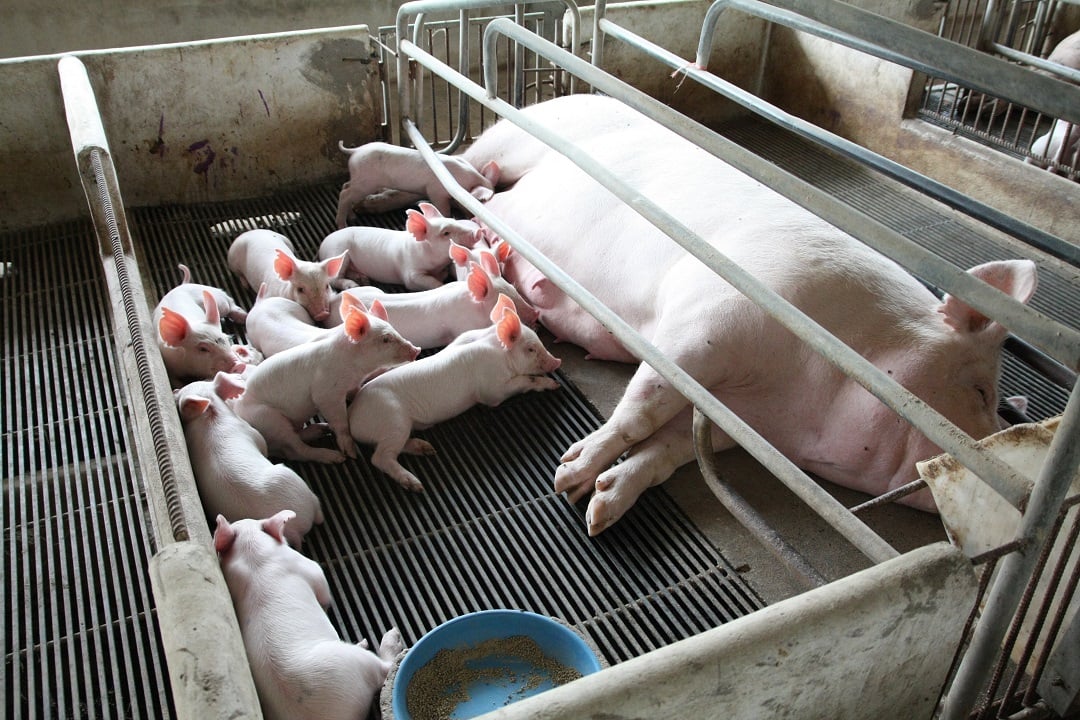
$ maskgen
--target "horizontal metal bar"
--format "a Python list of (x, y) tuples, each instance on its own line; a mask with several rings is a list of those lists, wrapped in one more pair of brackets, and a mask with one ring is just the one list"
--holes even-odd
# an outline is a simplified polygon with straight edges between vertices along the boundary
[[(882, 172), (891, 177), (979, 220), (1074, 265), (1080, 266), (1080, 247), (1015, 218), (848, 140), (784, 111), (749, 92), (684, 59), (605, 18), (599, 21), (601, 31), (638, 49), (690, 78), (778, 125)], [(597, 13), (601, 12), (602, 3), (597, 4)]]
[(1062, 65), (1048, 60), (995, 42), (991, 48), (997, 53), (1009, 59), (1024, 63), (1059, 76), (1073, 83), (1080, 84), (1080, 70)]
[(729, 7), (772, 22), (803, 31), (909, 68), (999, 97), (1005, 98), (1052, 116), (1080, 123), (1080, 88), (1057, 79), (1033, 73), (1002, 59), (837, 0), (770, 0), (769, 4), (756, 0), (716, 0), (707, 13), (699, 42), (697, 61), (700, 67), (706, 67), (713, 34), (720, 14)]
[[(976, 442), (941, 415), (730, 260), (661, 209), (639, 195), (624, 182), (543, 125), (531, 122), (515, 112), (512, 120), (575, 162), (615, 195), (632, 204), (636, 212), (649, 220), (814, 349), (919, 429), (936, 444), (972, 470), (1017, 508), (1023, 506), (1022, 482), (1015, 470), (994, 456), (982, 452)], [(607, 94), (617, 97), (653, 119), (665, 118), (673, 130), (773, 188), (784, 187), (784, 195), (806, 207), (808, 197), (817, 197), (818, 203), (808, 209), (816, 213), (833, 200), (819, 190), (768, 163), (638, 91), (535, 37), (518, 39), (584, 79)], [(894, 232), (845, 206), (841, 208), (862, 218), (859, 229), (895, 236)], [(484, 42), (490, 42), (493, 33), (504, 32), (522, 35), (512, 26), (495, 21), (489, 27)], [(963, 272), (958, 273), (977, 285), (983, 285)], [(1025, 307), (1008, 298), (1013, 305)], [(982, 289), (997, 293), (984, 285)]]
[[(486, 223), (505, 241), (616, 336), (630, 352), (651, 366), (754, 457), (771, 470), (782, 480), (797, 478), (792, 490), (875, 563), (898, 556), (897, 551), (853, 515), (689, 375), (556, 265), (463, 189), (434, 159), (434, 155), (415, 126), (405, 119), (407, 134), (428, 161), (432, 170), (459, 203)], [(462, 82), (471, 96), (499, 114), (513, 118), (521, 113), (504, 101), (487, 97), (483, 89), (442, 65), (437, 71), (456, 84)], [(418, 60), (439, 62), (416, 46), (402, 44), (402, 52), (415, 53)]]

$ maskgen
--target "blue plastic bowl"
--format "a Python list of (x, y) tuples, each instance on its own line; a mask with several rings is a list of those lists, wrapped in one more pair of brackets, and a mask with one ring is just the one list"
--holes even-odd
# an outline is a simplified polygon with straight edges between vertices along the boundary
[[(593, 650), (574, 630), (552, 618), (521, 610), (491, 610), (471, 613), (449, 620), (427, 633), (405, 654), (398, 667), (392, 686), (391, 707), (394, 720), (414, 720), (407, 708), (407, 693), (417, 671), (429, 663), (442, 650), (466, 653), (488, 640), (525, 636), (534, 640), (544, 655), (562, 665), (577, 670), (582, 676), (601, 669), (601, 663)], [(471, 683), (452, 712), (452, 717), (458, 720), (477, 716), (553, 687), (552, 681), (537, 679), (550, 675), (528, 659), (501, 655), (487, 659), (479, 658), (469, 659), (469, 669), (482, 669), (482, 676)], [(453, 687), (433, 689), (445, 697), (455, 692)]]

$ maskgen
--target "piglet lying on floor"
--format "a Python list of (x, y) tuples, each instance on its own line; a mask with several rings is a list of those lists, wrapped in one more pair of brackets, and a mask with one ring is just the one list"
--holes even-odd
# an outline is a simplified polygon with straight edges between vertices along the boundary
[(223, 315), (239, 323), (245, 322), (246, 312), (221, 289), (191, 282), (191, 273), (185, 265), (178, 265), (184, 276), (181, 283), (163, 296), (153, 312), (153, 323), (158, 332), (158, 344), (165, 366), (175, 386), (188, 379), (210, 379), (219, 371), (240, 371), (242, 361), (230, 339), (221, 329), (220, 320)]
[(354, 226), (334, 231), (323, 240), (319, 249), (320, 258), (346, 257), (345, 262), (335, 286), (342, 289), (372, 282), (399, 284), (415, 291), (436, 288), (445, 281), (450, 260), (449, 252), (452, 242), (470, 247), (479, 239), (480, 226), (471, 221), (446, 217), (431, 203), (419, 203), (420, 211), (407, 209), (406, 230), (367, 226)]
[[(267, 358), (290, 348), (324, 337), (329, 330), (314, 324), (308, 312), (297, 303), (287, 298), (267, 295), (267, 287), (264, 282), (260, 287), (256, 300), (249, 313), (245, 330), (249, 341)], [(331, 304), (333, 317), (335, 306), (340, 306), (340, 298), (335, 297)]]
[[(336, 219), (338, 228), (344, 228), (349, 214), (358, 205), (369, 212), (381, 212), (427, 198), (444, 216), (451, 213), (450, 196), (416, 149), (401, 147), (381, 142), (371, 142), (351, 149), (339, 142), (339, 148), (349, 155), (348, 166), (350, 177), (340, 193)], [(479, 200), (484, 201), (491, 197), (494, 185), (498, 181), (499, 171), (496, 163), (489, 163), (478, 171), (460, 157), (443, 155), (439, 158), (455, 180)], [(384, 204), (383, 191), (391, 189), (390, 202)]]
[(287, 466), (270, 462), (267, 458), (267, 445), (261, 434), (234, 413), (226, 403), (244, 393), (244, 379), (239, 375), (218, 372), (213, 381), (195, 381), (174, 392), (199, 493), (204, 509), (210, 518), (220, 514), (234, 519), (269, 516), (286, 509), (294, 510), (296, 515), (284, 533), (290, 545), (300, 547), (304, 536), (314, 524), (322, 522), (323, 518), (319, 500), (300, 476)]
[(502, 295), (491, 315), (493, 325), (464, 333), (439, 352), (390, 371), (370, 381), (361, 388), (349, 409), (349, 428), (353, 438), (360, 442), (376, 444), (371, 462), (407, 489), (419, 492), (423, 489), (419, 480), (399, 463), (397, 458), (402, 451), (413, 454), (434, 454), (434, 448), (427, 442), (410, 436), (413, 428), (422, 429), (459, 415), (477, 403), (495, 406), (511, 396), (532, 390), (549, 390), (558, 388), (558, 382), (544, 375), (560, 367), (561, 361), (550, 354), (533, 331), (522, 325), (508, 297)]
[(230, 524), (219, 514), (213, 540), (232, 599), (264, 716), (269, 720), (362, 720), (368, 716), (373, 700), (383, 686), (394, 658), (405, 648), (400, 633), (394, 627), (384, 634), (377, 654), (368, 650), (366, 640), (356, 645), (343, 642), (324, 611), (331, 601), (330, 588), (320, 566), (285, 544), (286, 526), (295, 514), (286, 510), (264, 520), (245, 519)]
[(385, 308), (388, 321), (410, 342), (423, 349), (442, 348), (466, 331), (482, 328), (490, 323), (489, 318), (501, 296), (510, 298), (520, 318), (528, 325), (535, 324), (537, 317), (537, 311), (523, 300), (515, 288), (498, 274), (497, 262), (490, 253), (486, 253), (485, 268), (473, 262), (470, 273), (465, 281), (449, 283), (434, 289), (410, 293), (389, 293), (372, 286), (354, 288), (343, 293), (368, 305), (378, 302)]
[(337, 278), (347, 260), (343, 253), (315, 262), (296, 259), (294, 246), (287, 237), (271, 230), (257, 229), (242, 233), (231, 243), (227, 256), (228, 267), (241, 278), (248, 287), (255, 289), (266, 283), (268, 295), (288, 298), (303, 306), (314, 321), (323, 321), (329, 314), (329, 300), (333, 293), (330, 284), (331, 279)]

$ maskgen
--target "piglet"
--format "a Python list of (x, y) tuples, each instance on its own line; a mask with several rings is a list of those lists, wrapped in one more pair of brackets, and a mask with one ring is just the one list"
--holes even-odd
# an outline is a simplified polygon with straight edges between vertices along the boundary
[(490, 315), (501, 296), (510, 297), (520, 318), (529, 326), (536, 322), (537, 311), (524, 300), (513, 286), (498, 274), (497, 263), (491, 253), (484, 253), (483, 261), (487, 269), (473, 262), (466, 281), (452, 282), (434, 289), (410, 293), (389, 293), (372, 286), (361, 287), (345, 291), (344, 295), (349, 295), (367, 305), (378, 301), (385, 309), (388, 321), (405, 338), (422, 349), (443, 347), (466, 331), (485, 327), (490, 324)]
[[(314, 325), (308, 312), (297, 303), (287, 298), (267, 295), (267, 287), (264, 282), (260, 287), (256, 300), (249, 313), (246, 328), (247, 337), (265, 357), (270, 357), (292, 347), (314, 340), (325, 337), (330, 330)], [(332, 305), (340, 303), (340, 297), (331, 301)]]
[(190, 271), (183, 265), (179, 265), (184, 281), (163, 296), (153, 312), (153, 323), (158, 332), (158, 343), (167, 371), (175, 385), (189, 379), (209, 379), (218, 371), (240, 371), (242, 363), (229, 337), (221, 330), (221, 316), (225, 315), (236, 322), (244, 322), (247, 313), (224, 292), (217, 288), (190, 282)]
[(294, 247), (287, 237), (271, 230), (255, 229), (243, 233), (234, 240), (229, 249), (227, 257), (228, 268), (240, 276), (246, 285), (254, 289), (266, 283), (269, 295), (289, 298), (300, 304), (316, 322), (323, 320), (329, 315), (329, 301), (332, 294), (330, 280), (337, 277), (346, 259), (345, 255), (322, 259), (319, 263), (296, 259)]
[(451, 241), (472, 247), (476, 240), (479, 227), (475, 222), (446, 217), (431, 203), (419, 203), (420, 211), (407, 210), (406, 230), (402, 231), (379, 227), (355, 226), (335, 231), (326, 237), (320, 245), (319, 256), (325, 258), (343, 255), (347, 258), (347, 265), (343, 270), (343, 277), (363, 284), (370, 281), (403, 285), (410, 290), (422, 290), (437, 287), (446, 279)]
[(436, 450), (427, 442), (410, 436), (414, 428), (422, 429), (459, 415), (477, 403), (495, 406), (507, 398), (524, 392), (557, 389), (557, 381), (544, 375), (560, 367), (561, 361), (549, 353), (533, 331), (522, 325), (509, 298), (503, 295), (492, 312), (492, 323), (489, 327), (464, 333), (441, 351), (383, 374), (363, 385), (349, 409), (349, 431), (357, 441), (376, 445), (371, 462), (408, 490), (421, 491), (423, 487), (418, 478), (399, 463), (398, 456), (402, 451), (413, 454), (433, 454)]
[(323, 519), (319, 500), (300, 476), (283, 464), (273, 464), (267, 458), (267, 444), (258, 432), (234, 413), (227, 403), (243, 394), (245, 384), (241, 376), (219, 372), (212, 381), (195, 381), (176, 391), (175, 396), (200, 497), (209, 518), (220, 514), (234, 518), (262, 518), (287, 509), (297, 514), (284, 533), (290, 545), (300, 547), (304, 536), (314, 524), (321, 523)]
[(293, 518), (293, 512), (285, 510), (265, 519), (244, 519), (231, 523), (219, 514), (213, 540), (233, 603), (264, 717), (268, 720), (361, 720), (367, 718), (374, 699), (381, 690), (394, 659), (405, 647), (396, 627), (384, 633), (377, 654), (368, 649), (366, 640), (356, 644), (344, 643), (325, 612), (332, 600), (329, 585), (319, 564), (286, 545), (287, 527)]
[(485, 254), (490, 254), (496, 261), (497, 272), (501, 275), (512, 252), (512, 247), (502, 239), (490, 235), (486, 228), (481, 228), (476, 244), (471, 248), (451, 242), (449, 253), (457, 280), (464, 280), (468, 276), (470, 263), (474, 262), (483, 264)]
[[(346, 456), (355, 457), (355, 448), (348, 434), (347, 401), (360, 385), (371, 376), (386, 369), (415, 359), (420, 350), (406, 341), (386, 321), (385, 312), (377, 307), (370, 313), (357, 301), (346, 295), (341, 306), (344, 323), (321, 340), (302, 344), (273, 355), (247, 372), (247, 390), (236, 401), (234, 408), (238, 415), (252, 425), (266, 439), (271, 457), (331, 463), (343, 462)], [(314, 447), (304, 441), (320, 436), (325, 426), (336, 436), (338, 449)], [(326, 420), (326, 426), (315, 424), (304, 428), (304, 423), (318, 413)]]
[[(368, 212), (381, 212), (427, 198), (444, 215), (451, 215), (451, 198), (417, 150), (379, 142), (368, 143), (355, 148), (349, 148), (339, 141), (339, 148), (349, 155), (348, 168), (350, 177), (340, 193), (336, 219), (338, 228), (345, 228), (348, 214), (359, 204)], [(495, 162), (489, 162), (479, 171), (460, 157), (441, 154), (440, 159), (455, 181), (481, 202), (492, 197), (494, 185), (499, 180), (499, 169)], [(385, 201), (392, 198), (388, 205)]]

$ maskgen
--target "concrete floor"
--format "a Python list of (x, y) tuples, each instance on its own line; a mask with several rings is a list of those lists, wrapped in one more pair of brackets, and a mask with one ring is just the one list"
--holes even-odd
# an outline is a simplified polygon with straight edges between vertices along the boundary
[[(870, 566), (871, 562), (813, 512), (741, 448), (720, 453), (723, 478), (757, 510), (818, 572), (831, 581)], [(665, 489), (768, 605), (802, 592), (805, 588), (771, 552), (760, 544), (721, 504), (706, 485), (695, 463), (683, 467), (664, 484)], [(605, 417), (609, 417), (635, 368), (631, 365), (584, 359), (584, 350), (570, 343), (552, 344), (550, 336), (542, 335), (550, 350), (563, 361), (562, 370)], [(902, 552), (946, 538), (938, 516), (897, 505), (889, 505), (867, 511), (862, 519), (897, 550)], [(864, 494), (823, 482), (823, 486), (846, 507), (853, 507), (869, 498)]]

